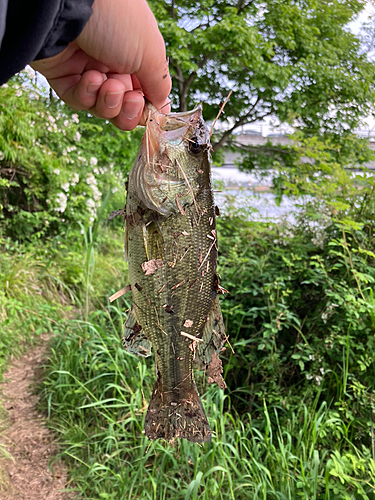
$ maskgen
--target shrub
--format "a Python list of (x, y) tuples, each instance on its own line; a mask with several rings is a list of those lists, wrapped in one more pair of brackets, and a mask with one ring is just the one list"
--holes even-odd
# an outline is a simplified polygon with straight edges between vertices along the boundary
[(46, 96), (46, 90), (32, 82), (27, 72), (22, 73), (0, 88), (0, 218), (3, 235), (24, 240), (53, 235), (63, 232), (68, 224), (92, 225), (107, 193), (112, 193), (106, 210), (122, 208), (125, 196), (124, 191), (125, 178), (130, 169), (139, 146), (140, 131), (130, 133), (122, 132), (110, 124), (83, 112), (74, 112), (61, 102)]

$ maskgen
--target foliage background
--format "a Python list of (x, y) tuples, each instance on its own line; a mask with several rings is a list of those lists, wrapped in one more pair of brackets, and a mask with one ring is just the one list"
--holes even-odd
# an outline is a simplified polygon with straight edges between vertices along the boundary
[[(228, 202), (218, 224), (220, 247), (219, 267), (223, 284), (231, 292), (221, 303), (233, 352), (228, 345), (224, 357), (226, 391), (207, 386), (202, 372), (195, 377), (215, 436), (210, 444), (150, 442), (142, 433), (144, 418), (154, 379), (152, 361), (141, 361), (123, 351), (120, 339), (130, 300), (126, 295), (111, 305), (107, 298), (127, 283), (127, 266), (123, 258), (123, 235), (120, 220), (105, 221), (109, 213), (124, 206), (126, 177), (137, 151), (142, 131), (125, 133), (84, 113), (74, 113), (34, 83), (34, 74), (22, 73), (0, 89), (0, 319), (0, 373), (13, 356), (37, 341), (42, 332), (52, 333), (51, 349), (40, 391), (43, 408), (61, 443), (61, 454), (69, 464), (73, 490), (86, 499), (229, 499), (375, 499), (374, 370), (375, 327), (374, 178), (365, 166), (374, 157), (366, 142), (351, 134), (339, 119), (333, 131), (320, 128), (319, 104), (305, 113), (303, 126), (292, 136), (289, 147), (245, 152), (242, 169), (274, 167), (274, 193), (280, 199), (287, 195), (296, 201), (295, 222), (260, 220), (248, 206), (239, 209)], [(289, 68), (276, 58), (281, 48), (296, 51), (317, 77), (324, 77), (324, 65), (304, 58), (305, 51), (317, 50), (314, 23), (332, 7), (336, 9), (331, 24), (324, 25), (338, 57), (340, 46), (351, 58), (352, 77), (346, 93), (336, 89), (352, 125), (372, 106), (372, 88), (368, 79), (374, 70), (360, 54), (357, 42), (340, 28), (361, 8), (362, 2), (308, 2), (304, 3), (314, 9), (311, 22), (293, 7), (299, 2), (268, 2), (270, 13), (264, 33), (257, 27), (247, 31), (258, 40), (277, 26), (271, 47), (264, 41), (252, 49), (260, 88), (271, 88), (269, 80), (273, 70), (275, 81)], [(177, 18), (170, 17), (161, 25), (175, 60), (188, 75), (196, 69), (192, 44), (197, 39), (209, 54), (225, 29), (229, 40), (243, 22), (232, 7), (217, 1), (219, 20), (192, 36), (176, 29)], [(224, 88), (214, 90), (207, 84), (212, 67), (207, 60), (192, 84), (187, 102), (194, 99), (199, 88), (213, 96), (206, 113), (212, 114)], [(319, 89), (320, 100), (331, 100), (329, 78), (319, 87), (299, 89), (307, 105)], [(301, 117), (291, 109), (300, 102), (289, 98), (276, 105), (295, 125)], [(227, 115), (228, 122), (244, 105), (241, 92)], [(191, 2), (174, 2), (181, 15), (194, 7)], [(253, 11), (258, 2), (237, 2)], [(172, 7), (170, 2), (155, 2), (161, 10)], [(361, 167), (361, 171), (353, 175), (348, 167)], [(343, 97), (351, 95), (351, 108)], [(244, 30), (235, 42), (240, 46)]]

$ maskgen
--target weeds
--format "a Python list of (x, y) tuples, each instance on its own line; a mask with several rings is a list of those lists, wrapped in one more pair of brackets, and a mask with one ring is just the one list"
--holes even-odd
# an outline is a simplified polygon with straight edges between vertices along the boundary
[[(153, 371), (149, 363), (137, 359), (123, 350), (120, 337), (125, 316), (123, 312), (129, 304), (125, 300), (118, 309), (111, 306), (92, 315), (89, 322), (70, 322), (64, 336), (55, 338), (43, 390), (43, 403), (63, 444), (62, 456), (72, 464), (72, 481), (84, 498), (131, 499), (272, 499), (338, 499), (352, 497), (343, 495), (349, 485), (355, 486), (363, 499), (372, 498), (373, 487), (369, 468), (375, 465), (366, 452), (349, 445), (343, 457), (338, 449), (323, 447), (324, 439), (332, 433), (332, 425), (343, 425), (334, 421), (332, 410), (325, 402), (317, 407), (318, 397), (310, 408), (302, 403), (297, 411), (289, 411), (263, 401), (263, 421), (255, 422), (249, 414), (239, 415), (233, 407), (230, 395), (212, 386), (203, 395), (203, 401), (213, 432), (212, 442), (204, 445), (192, 444), (184, 440), (171, 443), (148, 440), (143, 433), (144, 419), (153, 384)], [(202, 373), (197, 382), (202, 389)], [(280, 425), (280, 417), (288, 424)], [(353, 464), (343, 468), (342, 462)], [(362, 478), (359, 489), (357, 478)]]

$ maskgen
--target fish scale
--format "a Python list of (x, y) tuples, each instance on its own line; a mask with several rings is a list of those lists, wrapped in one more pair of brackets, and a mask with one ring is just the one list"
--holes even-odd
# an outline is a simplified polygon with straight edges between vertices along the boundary
[(151, 438), (185, 438), (195, 442), (208, 441), (212, 435), (193, 378), (193, 360), (198, 357), (213, 376), (208, 379), (225, 385), (220, 376), (221, 363), (217, 357), (226, 338), (218, 298), (218, 279), (216, 274), (217, 254), (215, 211), (211, 181), (209, 136), (199, 108), (192, 112), (181, 114), (162, 115), (153, 110), (152, 119), (148, 124), (139, 155), (129, 177), (126, 220), (127, 249), (133, 304), (125, 329), (124, 346), (131, 352), (148, 355), (153, 347), (157, 369), (157, 378), (146, 417), (145, 425), (146, 435)]

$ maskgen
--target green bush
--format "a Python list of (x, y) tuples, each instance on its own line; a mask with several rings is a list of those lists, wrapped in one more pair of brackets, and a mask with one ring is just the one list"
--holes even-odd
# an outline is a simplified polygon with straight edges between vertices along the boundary
[(0, 212), (1, 230), (4, 235), (24, 241), (28, 241), (65, 232), (67, 225), (75, 223), (87, 227), (93, 223), (107, 193), (111, 193), (107, 209), (108, 213), (123, 206), (125, 195), (125, 179), (132, 165), (138, 149), (141, 135), (140, 130), (130, 133), (122, 132), (110, 124), (83, 112), (74, 112), (58, 100), (51, 98), (41, 86), (33, 83), (26, 70), (0, 88)]
[[(375, 239), (374, 235), (375, 205), (375, 183), (372, 172), (350, 173), (338, 162), (336, 151), (331, 152), (326, 143), (308, 140), (297, 144), (300, 161), (288, 166), (279, 165), (279, 172), (275, 177), (275, 193), (294, 195), (296, 203), (304, 195), (304, 203), (296, 208), (294, 223), (249, 220), (235, 215), (220, 218), (218, 230), (220, 249), (219, 269), (223, 285), (231, 293), (221, 302), (230, 340), (234, 346), (235, 354), (228, 350), (225, 377), (231, 391), (232, 405), (241, 413), (251, 412), (254, 427), (264, 432), (265, 424), (263, 402), (277, 410), (278, 418), (270, 411), (272, 423), (286, 429), (293, 413), (303, 426), (304, 415), (302, 409), (304, 405), (311, 411), (323, 404), (327, 405), (330, 431), (319, 434), (317, 441), (319, 449), (339, 450), (343, 457), (352, 445), (369, 456), (373, 446), (373, 423), (375, 408), (373, 400), (375, 377)], [(372, 471), (372, 461), (367, 461), (367, 470)], [(313, 158), (311, 162), (301, 161), (301, 157)]]

